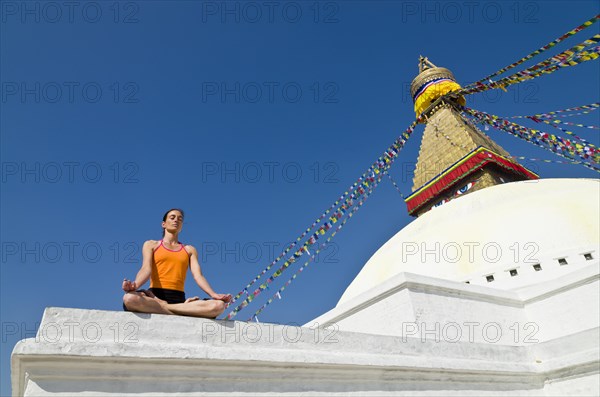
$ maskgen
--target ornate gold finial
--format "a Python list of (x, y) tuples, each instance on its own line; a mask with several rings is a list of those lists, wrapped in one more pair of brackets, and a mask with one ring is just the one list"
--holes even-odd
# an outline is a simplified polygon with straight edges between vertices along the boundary
[[(419, 56), (419, 74), (416, 76), (411, 85), (411, 94), (414, 104), (415, 113), (418, 117), (434, 103), (439, 98), (445, 96), (451, 92), (460, 90), (460, 85), (456, 83), (456, 79), (450, 70), (434, 65), (427, 57)], [(461, 96), (454, 99), (461, 105), (465, 105), (465, 98)], [(430, 109), (427, 111), (433, 111), (436, 109)]]
[(419, 60), (419, 73), (420, 73), (427, 69), (431, 68), (435, 68), (438, 67), (431, 62), (430, 62), (427, 57), (422, 57), (424, 56), (420, 55)]

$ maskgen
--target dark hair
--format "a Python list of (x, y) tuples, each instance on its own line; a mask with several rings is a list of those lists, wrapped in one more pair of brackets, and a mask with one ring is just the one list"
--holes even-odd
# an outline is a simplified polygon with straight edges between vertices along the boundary
[[(169, 213), (172, 211), (177, 211), (181, 213), (183, 219), (185, 216), (184, 212), (182, 209), (178, 208), (171, 208), (173, 209), (169, 209), (164, 215), (162, 220), (165, 222)], [(162, 232), (163, 238), (165, 234), (165, 229), (163, 227)]]

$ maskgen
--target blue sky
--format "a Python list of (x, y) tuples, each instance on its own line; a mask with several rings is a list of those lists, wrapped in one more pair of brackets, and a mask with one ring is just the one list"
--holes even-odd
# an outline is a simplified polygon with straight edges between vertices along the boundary
[[(46, 306), (121, 310), (122, 278), (133, 278), (141, 263), (141, 246), (146, 239), (159, 239), (162, 213), (173, 206), (187, 210), (181, 241), (199, 247), (204, 273), (216, 291), (236, 294), (345, 191), (414, 119), (409, 92), (420, 54), (453, 71), (460, 84), (473, 82), (515, 61), (599, 13), (600, 7), (596, 1), (397, 2), (391, 1), (297, 2), (123, 1), (80, 2), (70, 8), (62, 2), (1, 2), (0, 122), (2, 175), (1, 188), (1, 395), (10, 394), (10, 353), (18, 339), (32, 336)], [(397, 191), (385, 180), (320, 257), (260, 317), (260, 321), (303, 324), (334, 307), (342, 293), (376, 249), (411, 220)], [(600, 67), (596, 60), (511, 87), (508, 91), (471, 95), (468, 106), (502, 116), (527, 115), (598, 102)], [(390, 172), (405, 195), (409, 193), (423, 127), (418, 128)], [(577, 165), (521, 161), (543, 178), (597, 178), (597, 173)], [(492, 129), (488, 134), (514, 156), (562, 160), (553, 154)], [(597, 24), (537, 58), (536, 62), (585, 40), (600, 30)], [(265, 293), (237, 317), (245, 321), (271, 293)], [(573, 131), (598, 144), (598, 131), (573, 127)], [(568, 121), (599, 125), (598, 112)], [(188, 297), (201, 293), (190, 277), (186, 285)], [(293, 269), (279, 279), (282, 283), (292, 275)]]

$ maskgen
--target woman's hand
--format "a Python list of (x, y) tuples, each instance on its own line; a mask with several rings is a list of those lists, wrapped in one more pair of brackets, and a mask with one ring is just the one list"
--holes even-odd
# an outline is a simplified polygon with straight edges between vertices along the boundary
[(216, 294), (211, 297), (216, 300), (221, 300), (225, 302), (226, 303), (230, 302), (232, 299), (232, 295), (230, 294)]
[(136, 283), (126, 279), (125, 278), (122, 284), (122, 288), (125, 292), (129, 292), (136, 291), (137, 289)]

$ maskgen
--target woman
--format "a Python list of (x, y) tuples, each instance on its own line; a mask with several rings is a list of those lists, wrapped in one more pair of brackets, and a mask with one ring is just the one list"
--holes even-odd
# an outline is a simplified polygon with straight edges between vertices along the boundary
[[(231, 301), (231, 295), (215, 293), (201, 272), (197, 251), (192, 245), (185, 245), (178, 241), (178, 235), (183, 227), (184, 212), (179, 209), (170, 209), (162, 218), (163, 237), (161, 241), (149, 240), (144, 243), (142, 252), (143, 256), (143, 263), (136, 276), (135, 281), (123, 280), (122, 288), (126, 293), (123, 298), (123, 306), (125, 310), (145, 313), (172, 314), (198, 317), (215, 318), (225, 310), (225, 303)], [(214, 300), (200, 300), (197, 296), (186, 299), (184, 289), (185, 279), (189, 268), (198, 286)], [(144, 290), (137, 289), (151, 279), (150, 290)]]

